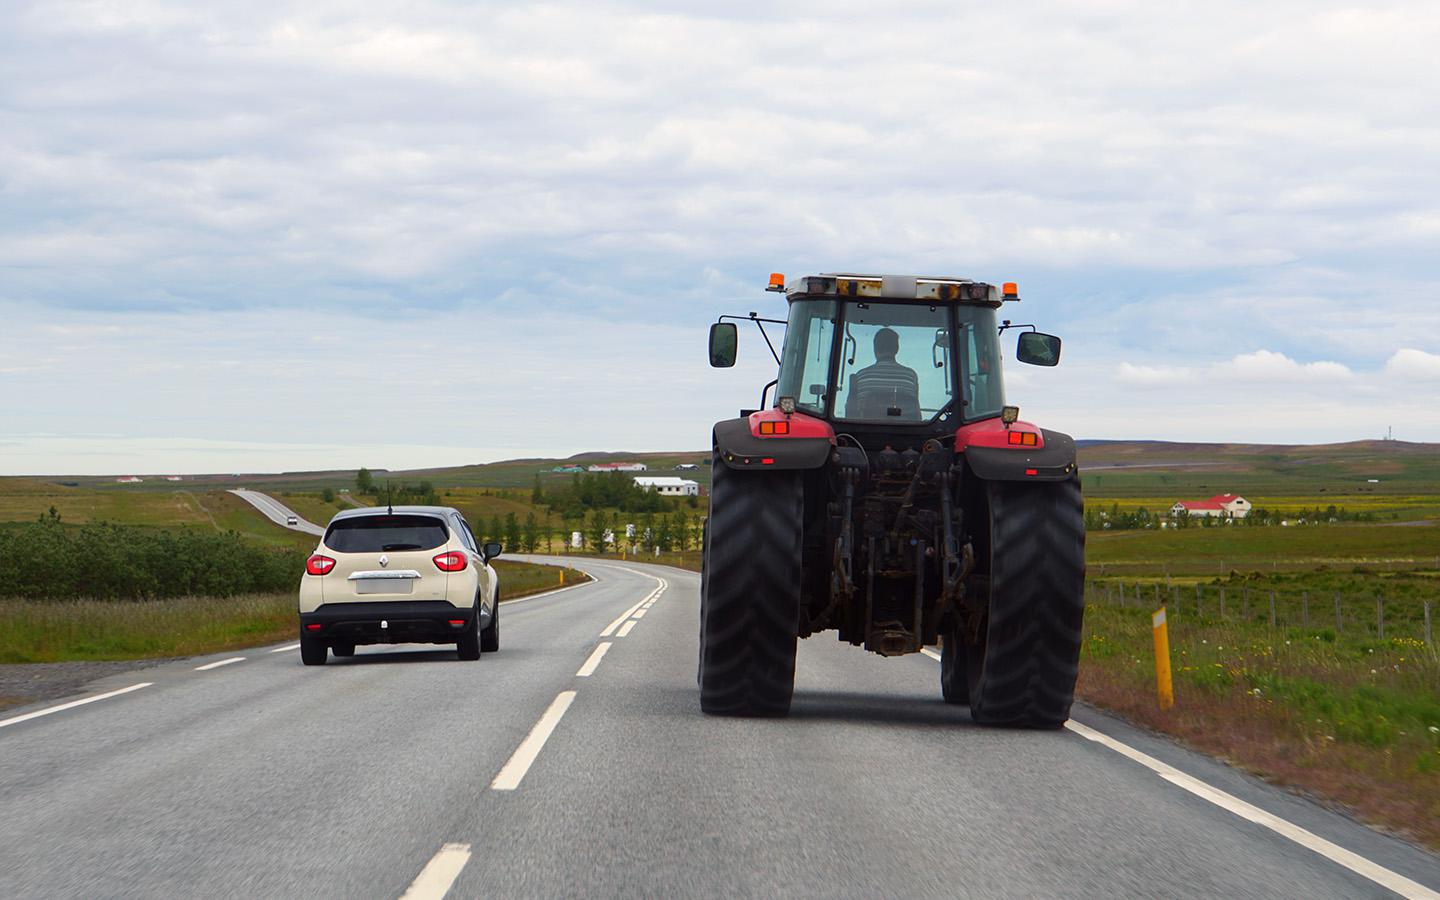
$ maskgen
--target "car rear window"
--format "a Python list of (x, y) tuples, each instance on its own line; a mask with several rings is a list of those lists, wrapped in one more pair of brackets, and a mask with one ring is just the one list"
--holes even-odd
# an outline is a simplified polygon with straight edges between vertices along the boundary
[(448, 540), (448, 532), (443, 520), (432, 516), (416, 515), (374, 515), (342, 519), (331, 523), (324, 539), (325, 545), (336, 552), (355, 553), (413, 550), (426, 550), (441, 546)]

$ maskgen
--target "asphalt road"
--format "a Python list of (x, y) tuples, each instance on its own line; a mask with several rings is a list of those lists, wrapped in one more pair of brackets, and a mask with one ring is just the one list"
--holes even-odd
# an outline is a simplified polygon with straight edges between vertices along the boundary
[[(294, 530), (319, 536), (324, 534), (324, 527), (304, 519), (279, 501), (266, 494), (246, 489), (230, 489), (230, 493), (234, 494), (249, 503), (275, 524)], [(299, 522), (295, 525), (287, 525), (287, 519), (292, 516), (296, 517)]]
[[(1384, 878), (1416, 897), (1440, 886), (1440, 858), (1084, 709), (1076, 719), (1121, 743), (1110, 747), (1070, 730), (1044, 733), (982, 729), (939, 699), (937, 663), (923, 654), (885, 661), (821, 636), (802, 642), (794, 710), (786, 720), (737, 720), (701, 716), (695, 686), (698, 576), (631, 563), (574, 561), (598, 581), (502, 606), (501, 652), (461, 663), (448, 648), (366, 648), (322, 668), (302, 668), (295, 649), (263, 648), (153, 668), (93, 685), (93, 702), (18, 721), (55, 705), (9, 710), (0, 717), (0, 897), (231, 896), (308, 897), (491, 896), (942, 896), (1389, 897)], [(1275, 821), (1297, 826), (1377, 869), (1367, 877), (1283, 835)], [(1215, 803), (1217, 792), (1253, 806), (1248, 819)], [(1131, 756), (1137, 752), (1174, 767), (1163, 777)]]

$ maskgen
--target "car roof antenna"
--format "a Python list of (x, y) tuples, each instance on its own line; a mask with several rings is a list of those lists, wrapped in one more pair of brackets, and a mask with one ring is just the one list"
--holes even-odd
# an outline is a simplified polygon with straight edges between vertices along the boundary
[(393, 491), (391, 483), (387, 478), (386, 491), (387, 489), (387, 514), (393, 516)]

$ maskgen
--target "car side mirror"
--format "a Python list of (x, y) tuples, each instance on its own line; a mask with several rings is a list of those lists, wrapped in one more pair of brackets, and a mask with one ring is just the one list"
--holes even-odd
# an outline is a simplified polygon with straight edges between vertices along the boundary
[(482, 551), (482, 555), (487, 563), (501, 555), (503, 548), (499, 542), (489, 542), (483, 545)]
[(1017, 345), (1017, 359), (1021, 362), (1042, 366), (1056, 366), (1059, 362), (1062, 342), (1058, 336), (1036, 332), (1020, 333)]
[(711, 325), (709, 336), (709, 348), (710, 366), (715, 367), (733, 367), (736, 362), (738, 346), (738, 335), (736, 323), (730, 322), (718, 322)]

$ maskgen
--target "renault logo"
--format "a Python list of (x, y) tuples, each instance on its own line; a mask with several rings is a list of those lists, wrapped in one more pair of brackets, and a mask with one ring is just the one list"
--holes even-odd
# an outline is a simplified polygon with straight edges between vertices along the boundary
[(389, 560), (388, 555), (381, 555), (378, 561), (380, 566), (383, 568), (388, 566)]

